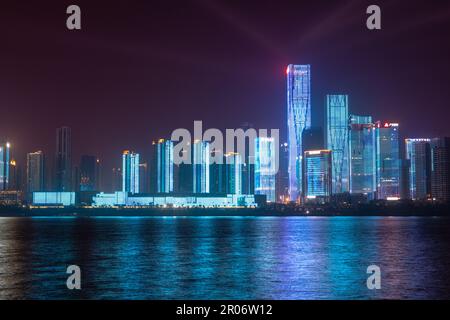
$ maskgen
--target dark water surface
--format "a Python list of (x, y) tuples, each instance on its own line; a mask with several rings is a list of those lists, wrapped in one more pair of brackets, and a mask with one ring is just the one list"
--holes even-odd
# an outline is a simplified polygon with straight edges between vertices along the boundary
[[(190, 217), (182, 218), (146, 217), (138, 218), (116, 217), (112, 218), (0, 218), (0, 299), (381, 299), (390, 298), (423, 299), (450, 298), (450, 218), (351, 217), (276, 217), (272, 218), (238, 217)], [(69, 291), (66, 286), (66, 267), (73, 264), (82, 268), (82, 291)], [(382, 289), (368, 290), (366, 284), (368, 265), (379, 265), (382, 273)]]

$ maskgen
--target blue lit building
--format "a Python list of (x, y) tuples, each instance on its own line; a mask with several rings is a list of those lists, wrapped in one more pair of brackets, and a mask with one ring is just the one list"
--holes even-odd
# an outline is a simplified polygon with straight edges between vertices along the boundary
[(255, 139), (255, 194), (261, 194), (266, 195), (267, 202), (276, 202), (276, 175), (278, 167), (275, 142), (274, 138), (261, 137)]
[(332, 190), (333, 194), (345, 193), (349, 191), (349, 125), (348, 102), (348, 95), (326, 95), (326, 115), (325, 119), (326, 123), (326, 148), (332, 151), (332, 168), (333, 172), (332, 177)]
[(431, 156), (430, 139), (405, 139), (405, 156), (407, 160), (409, 160), (409, 195), (412, 199), (425, 199), (431, 197)]
[(33, 205), (38, 206), (74, 206), (76, 203), (76, 192), (32, 192), (32, 201)]
[(265, 204), (265, 197), (257, 195), (218, 194), (204, 194), (187, 196), (172, 194), (171, 195), (165, 194), (145, 194), (133, 195), (122, 192), (117, 192), (113, 193), (100, 193), (93, 197), (93, 202), (92, 206), (97, 207), (144, 207), (175, 208), (194, 208), (199, 207), (206, 208), (225, 208), (248, 207), (258, 207)]
[(434, 201), (445, 202), (450, 202), (450, 137), (443, 137), (439, 138), (435, 138), (431, 140), (431, 176), (431, 188), (432, 196)]
[(303, 154), (302, 139), (303, 131), (311, 126), (311, 76), (310, 65), (296, 65), (290, 64), (287, 68), (287, 98), (288, 132), (289, 162), (288, 168), (289, 176), (289, 196), (291, 201), (298, 201), (302, 194), (302, 160)]
[(226, 177), (226, 185), (227, 183), (226, 192), (227, 194), (231, 194), (242, 195), (242, 183), (243, 169), (242, 171), (243, 164), (241, 155), (238, 153), (227, 153), (225, 155)]
[(399, 138), (399, 123), (382, 122), (378, 121), (376, 124), (375, 134), (376, 140), (376, 159), (377, 181), (377, 199), (394, 200), (398, 200), (400, 197), (400, 169)]
[(139, 188), (140, 184), (139, 179), (139, 154), (132, 152), (128, 151), (124, 151), (122, 159), (122, 191), (132, 193), (132, 194), (139, 193)]
[(0, 144), (0, 191), (8, 190), (9, 186), (10, 178), (10, 150), (11, 146), (9, 142), (5, 142), (7, 143)]
[(276, 175), (276, 194), (277, 202), (284, 203), (289, 202), (289, 177), (288, 170), (289, 154), (289, 150), (288, 143), (286, 142), (281, 144), (280, 143), (279, 156), (279, 167), (278, 171)]
[(197, 140), (192, 145), (192, 164), (193, 174), (192, 172), (193, 180), (193, 193), (210, 193), (210, 153), (209, 142), (201, 141)]
[(153, 164), (151, 168), (152, 172), (152, 191), (156, 193), (169, 193), (174, 191), (174, 173), (173, 150), (173, 141), (161, 139), (153, 142)]
[(304, 193), (305, 201), (328, 202), (332, 193), (332, 150), (312, 150), (310, 151), (305, 151), (304, 156), (304, 167), (303, 171), (304, 187)]
[(373, 199), (376, 192), (376, 162), (375, 139), (375, 126), (370, 116), (364, 116), (350, 115), (349, 147), (350, 169), (350, 193), (355, 194), (367, 194), (369, 199)]

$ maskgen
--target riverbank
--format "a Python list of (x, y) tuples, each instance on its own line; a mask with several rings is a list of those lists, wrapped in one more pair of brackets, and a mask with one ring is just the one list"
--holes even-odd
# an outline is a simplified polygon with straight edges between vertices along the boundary
[(313, 216), (450, 216), (450, 206), (445, 204), (417, 204), (413, 203), (389, 204), (381, 204), (363, 204), (351, 206), (314, 206), (274, 205), (258, 208), (173, 208), (151, 207), (129, 208), (125, 207), (113, 208), (73, 207), (10, 207), (0, 207), (0, 217), (29, 217), (52, 216), (78, 216), (82, 217), (101, 216), (206, 216)]

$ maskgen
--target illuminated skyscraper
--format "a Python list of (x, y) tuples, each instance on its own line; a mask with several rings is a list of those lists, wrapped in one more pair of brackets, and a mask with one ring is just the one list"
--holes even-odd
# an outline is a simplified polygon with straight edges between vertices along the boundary
[(140, 193), (148, 193), (149, 191), (149, 179), (150, 181), (148, 170), (148, 164), (145, 162), (139, 164), (139, 170), (140, 174), (139, 175), (140, 185), (139, 189)]
[(380, 199), (394, 200), (400, 198), (400, 168), (399, 145), (399, 134), (398, 130), (399, 126), (398, 123), (382, 122), (376, 122), (376, 157), (377, 179), (377, 198)]
[(332, 168), (333, 172), (332, 179), (333, 180), (332, 189), (333, 194), (336, 194), (349, 192), (349, 142), (348, 138), (349, 132), (348, 96), (348, 95), (326, 95), (326, 148), (332, 151)]
[(329, 201), (332, 191), (332, 150), (313, 150), (311, 151), (305, 151), (304, 156), (304, 172), (303, 172), (305, 183), (305, 201), (314, 201), (325, 202)]
[(153, 152), (152, 179), (152, 186), (153, 192), (160, 193), (170, 193), (174, 191), (174, 174), (173, 151), (173, 141), (161, 139), (153, 142)]
[(241, 156), (239, 153), (225, 153), (226, 176), (226, 180), (227, 186), (226, 190), (227, 194), (238, 194), (238, 195), (242, 194), (242, 165), (243, 167)]
[(278, 170), (277, 158), (275, 142), (274, 138), (262, 137), (255, 139), (255, 194), (261, 194), (266, 195), (267, 202), (276, 202), (276, 174)]
[(431, 165), (431, 185), (432, 197), (437, 201), (450, 202), (450, 137), (445, 137), (443, 138), (436, 138), (431, 140), (431, 154), (432, 158)]
[(44, 167), (45, 169), (44, 162), (44, 155), (42, 151), (36, 151), (38, 152), (28, 153), (27, 156), (27, 192), (31, 193), (32, 192), (44, 191)]
[(290, 64), (287, 68), (287, 98), (288, 132), (289, 160), (289, 195), (291, 201), (297, 201), (302, 193), (302, 160), (303, 154), (302, 139), (303, 131), (311, 126), (311, 78), (310, 65), (294, 65)]
[(9, 142), (5, 142), (7, 143), (0, 144), (0, 191), (8, 190), (10, 181), (10, 152), (11, 146)]
[(68, 127), (62, 127), (57, 129), (56, 134), (56, 168), (55, 185), (56, 191), (65, 192), (73, 190), (72, 181), (72, 162), (71, 129)]
[(373, 199), (376, 191), (376, 163), (375, 140), (375, 126), (372, 121), (372, 117), (368, 116), (362, 116), (350, 115), (350, 121), (349, 144), (350, 170), (350, 193), (355, 194), (365, 194), (369, 195), (369, 198)]
[(193, 174), (192, 172), (193, 180), (193, 193), (210, 193), (210, 153), (209, 142), (201, 141), (195, 141), (192, 145), (192, 164)]
[(139, 154), (127, 150), (123, 152), (122, 165), (122, 192), (128, 192), (134, 194), (139, 193), (139, 188), (140, 184), (139, 179)]
[(431, 193), (431, 158), (430, 139), (405, 139), (405, 155), (410, 164), (409, 171), (409, 194), (412, 199), (425, 199), (429, 197)]
[[(222, 194), (226, 193), (227, 189), (226, 172), (226, 164), (224, 159), (221, 163), (210, 163), (210, 193), (215, 194)], [(222, 160), (224, 158), (222, 150), (211, 151), (211, 156), (221, 155)]]
[[(242, 163), (242, 194), (255, 194), (255, 162), (254, 155), (251, 155), (250, 149), (255, 147), (250, 145), (255, 142), (250, 138), (245, 140), (245, 157)], [(254, 130), (253, 124), (246, 122), (241, 124), (240, 128), (247, 132), (249, 130)]]
[(289, 200), (289, 177), (288, 170), (289, 154), (289, 150), (288, 143), (284, 143), (280, 145), (279, 165), (279, 169), (276, 175), (276, 194), (277, 202), (283, 203)]

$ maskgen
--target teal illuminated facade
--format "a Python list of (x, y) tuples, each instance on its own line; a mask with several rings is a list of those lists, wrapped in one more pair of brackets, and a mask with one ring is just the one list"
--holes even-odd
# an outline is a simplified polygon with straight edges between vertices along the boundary
[(153, 183), (153, 191), (157, 193), (170, 193), (174, 191), (174, 174), (173, 151), (173, 141), (161, 139), (153, 142), (153, 164), (152, 168), (153, 174), (152, 185)]
[(350, 115), (349, 142), (350, 172), (350, 193), (355, 194), (367, 194), (369, 199), (373, 199), (376, 192), (376, 161), (375, 138), (375, 127), (371, 116), (364, 116)]
[(332, 191), (332, 150), (313, 150), (311, 151), (305, 151), (304, 156), (304, 172), (303, 170), (304, 179), (305, 201), (318, 201), (325, 202), (329, 201)]
[(289, 178), (289, 197), (291, 201), (298, 201), (302, 194), (302, 159), (303, 155), (302, 140), (303, 131), (311, 126), (311, 71), (310, 65), (296, 65), (290, 64), (287, 68), (286, 72), (287, 76), (287, 98), (288, 132), (289, 162), (288, 168)]
[(239, 195), (243, 193), (242, 190), (242, 181), (243, 171), (242, 169), (243, 165), (242, 156), (238, 153), (225, 153), (226, 179), (226, 185), (227, 183), (226, 192), (228, 194), (235, 194)]
[(261, 194), (266, 195), (267, 202), (276, 202), (276, 188), (277, 158), (275, 140), (272, 138), (265, 137), (255, 138), (255, 194)]
[(3, 191), (8, 189), (9, 188), (10, 176), (10, 150), (11, 146), (9, 142), (5, 142), (7, 143), (0, 144), (0, 191)]
[(342, 95), (326, 95), (326, 148), (332, 151), (332, 168), (333, 172), (332, 177), (332, 190), (333, 194), (336, 194), (349, 192), (349, 145), (349, 125), (348, 102), (348, 95)]
[(192, 164), (193, 172), (193, 193), (210, 193), (210, 149), (209, 142), (201, 141), (195, 141), (192, 145), (192, 154), (193, 160)]
[(128, 151), (124, 151), (122, 158), (122, 192), (128, 192), (134, 194), (139, 193), (140, 182), (139, 181), (139, 173), (140, 169), (139, 166), (139, 154), (132, 152)]
[(425, 199), (431, 197), (431, 156), (430, 139), (405, 139), (405, 155), (410, 164), (409, 171), (409, 194), (411, 198), (415, 200), (420, 199)]
[(376, 158), (377, 180), (377, 198), (387, 200), (396, 200), (400, 199), (400, 165), (399, 140), (399, 123), (383, 122), (378, 121), (376, 124)]

